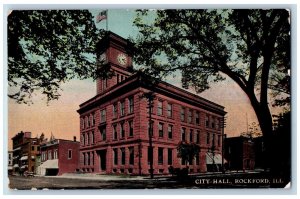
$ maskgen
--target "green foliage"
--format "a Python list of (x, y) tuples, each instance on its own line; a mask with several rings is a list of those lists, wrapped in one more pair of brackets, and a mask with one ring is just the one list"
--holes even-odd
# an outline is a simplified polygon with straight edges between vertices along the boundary
[(191, 161), (194, 159), (197, 154), (199, 154), (200, 150), (200, 146), (194, 143), (180, 142), (177, 147), (178, 154), (177, 152), (177, 154), (179, 158), (183, 159), (183, 160), (186, 164), (187, 162), (192, 163)]
[[(263, 74), (262, 68), (268, 69), (272, 65), (274, 70), (277, 70), (278, 64), (282, 65), (285, 71), (278, 71), (283, 78), (290, 66), (289, 47), (289, 30), (288, 15), (286, 10), (160, 10), (156, 11), (156, 18), (152, 23), (145, 21), (146, 17), (154, 14), (143, 10), (136, 13), (137, 17), (134, 23), (139, 28), (140, 34), (136, 41), (136, 49), (135, 60), (137, 64), (145, 66), (145, 71), (155, 76), (165, 76), (177, 70), (182, 71), (182, 82), (184, 87), (192, 86), (199, 92), (209, 88), (209, 82), (224, 80), (222, 73), (227, 75), (239, 84), (243, 90), (254, 89), (255, 82), (260, 82)], [(266, 57), (273, 62), (267, 66), (264, 66)], [(275, 56), (268, 57), (269, 53)]]
[[(144, 67), (144, 71), (156, 77), (164, 77), (176, 71), (181, 71), (182, 77), (182, 84), (184, 88), (193, 87), (199, 92), (209, 88), (211, 82), (224, 80), (224, 76), (231, 78), (244, 92), (248, 96), (252, 106), (258, 118), (263, 134), (269, 134), (272, 130), (272, 119), (269, 107), (268, 94), (269, 89), (280, 91), (279, 93), (273, 92), (273, 99), (276, 97), (282, 97), (282, 92), (289, 93), (289, 82), (284, 80), (287, 76), (287, 72), (290, 68), (290, 33), (289, 12), (283, 9), (269, 10), (157, 10), (154, 15), (153, 12), (143, 10), (137, 12), (137, 17), (134, 23), (138, 27), (140, 34), (136, 40), (135, 62)], [(154, 21), (146, 21), (148, 15), (155, 16)], [(286, 99), (281, 99), (289, 103), (289, 94)]]
[(61, 83), (65, 82), (73, 78), (78, 78), (83, 79), (95, 76), (95, 67), (96, 60), (95, 53), (96, 43), (101, 34), (97, 30), (93, 21), (93, 17), (89, 11), (85, 10), (25, 10), (21, 11), (15, 10), (8, 15), (8, 79), (9, 85), (15, 89), (10, 89), (9, 97), (15, 100), (19, 103), (30, 103), (32, 98), (33, 93), (39, 92), (46, 96), (47, 101), (59, 98), (60, 94), (59, 92)]

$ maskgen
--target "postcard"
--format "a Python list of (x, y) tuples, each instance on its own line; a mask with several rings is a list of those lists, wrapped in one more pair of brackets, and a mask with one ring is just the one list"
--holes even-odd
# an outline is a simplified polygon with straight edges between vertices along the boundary
[(8, 135), (8, 150), (7, 173), (9, 180), (8, 188), (12, 191), (24, 190), (125, 189), (200, 189), (285, 188), (291, 185), (291, 64), (291, 11), (286, 9), (121, 9), (109, 9), (96, 7), (88, 10), (11, 10), (7, 13)]

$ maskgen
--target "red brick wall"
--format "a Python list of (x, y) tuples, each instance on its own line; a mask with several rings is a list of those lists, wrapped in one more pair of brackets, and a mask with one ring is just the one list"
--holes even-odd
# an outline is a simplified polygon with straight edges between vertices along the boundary
[[(121, 172), (128, 173), (130, 168), (134, 174), (139, 174), (139, 158), (141, 161), (142, 174), (148, 174), (149, 169), (148, 160), (148, 126), (147, 100), (141, 97), (143, 93), (148, 91), (139, 88), (125, 94), (102, 104), (98, 108), (81, 114), (81, 118), (93, 112), (95, 113), (95, 126), (89, 128), (81, 129), (81, 135), (94, 131), (95, 135), (94, 139), (96, 143), (87, 145), (81, 145), (80, 161), (81, 169), (87, 172), (101, 172), (99, 156), (96, 151), (106, 149), (106, 173)], [(205, 127), (205, 115), (208, 114), (219, 118), (220, 116), (174, 99), (158, 94), (154, 104), (152, 117), (154, 122), (153, 136), (154, 156), (154, 173), (168, 173), (167, 152), (168, 147), (173, 149), (173, 167), (180, 168), (186, 167), (181, 164), (181, 160), (177, 156), (176, 146), (181, 140), (181, 127), (186, 128), (186, 137), (188, 141), (191, 128), (194, 134), (193, 138), (195, 142), (195, 134), (199, 129), (200, 133), (200, 144), (201, 148), (200, 157), (200, 164), (196, 166), (196, 161), (189, 167), (192, 172), (206, 172), (206, 153), (211, 147), (212, 143), (212, 134), (216, 135), (215, 144), (216, 142), (216, 153), (221, 153), (221, 145), (218, 147), (217, 139), (218, 135), (222, 135), (220, 130)], [(133, 166), (128, 164), (128, 157), (126, 160), (126, 165), (113, 165), (113, 149), (116, 148), (119, 150), (124, 147), (126, 152), (126, 157), (128, 156), (128, 147), (134, 146), (135, 162)], [(134, 96), (134, 114), (127, 114), (123, 117), (113, 118), (113, 104), (125, 100), (125, 113), (128, 113), (128, 96)], [(195, 117), (193, 117), (193, 123), (181, 122), (180, 117), (181, 106), (184, 106), (186, 111), (185, 115), (187, 120), (189, 109), (200, 112), (200, 125), (195, 124)], [(100, 123), (100, 110), (106, 107), (106, 141), (102, 141), (98, 127)], [(94, 151), (94, 164), (86, 165), (83, 164), (83, 153), (88, 153), (92, 154)], [(164, 148), (164, 162), (161, 166), (157, 162), (157, 155), (158, 147)], [(128, 120), (133, 120), (134, 126), (134, 136), (129, 138)], [(158, 99), (163, 101), (163, 116), (157, 115), (157, 107)], [(164, 123), (164, 138), (158, 137), (158, 122)], [(125, 135), (124, 139), (120, 139), (119, 124), (124, 120)], [(167, 118), (167, 103), (172, 103), (173, 114), (172, 118)], [(173, 138), (168, 140), (168, 124), (173, 124)], [(118, 139), (113, 141), (113, 124), (117, 124)], [(206, 143), (207, 131), (211, 135), (210, 144)], [(139, 146), (141, 146), (142, 156), (139, 157)], [(121, 159), (120, 152), (118, 153), (119, 163)], [(120, 114), (120, 109), (117, 113)]]
[[(59, 144), (58, 155), (58, 160), (59, 174), (57, 175), (61, 175), (64, 173), (75, 172), (77, 168), (78, 170), (79, 168), (79, 142), (70, 141), (66, 140), (60, 140)], [(72, 150), (72, 158), (69, 158), (68, 155), (68, 150)]]

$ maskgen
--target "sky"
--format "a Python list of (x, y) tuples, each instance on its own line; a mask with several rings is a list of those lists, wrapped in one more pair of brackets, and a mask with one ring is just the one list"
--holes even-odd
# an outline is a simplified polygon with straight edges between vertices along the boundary
[[(62, 85), (61, 97), (56, 101), (52, 101), (47, 105), (46, 100), (41, 100), (40, 94), (33, 98), (34, 104), (29, 106), (24, 104), (17, 104), (14, 100), (8, 99), (8, 145), (9, 151), (12, 147), (11, 138), (21, 131), (28, 131), (32, 132), (32, 137), (39, 136), (42, 132), (49, 138), (52, 133), (56, 138), (69, 139), (73, 139), (73, 135), (79, 138), (79, 115), (76, 111), (81, 103), (96, 95), (96, 84), (92, 79), (80, 80), (74, 79)], [(224, 81), (211, 84), (211, 88), (199, 94), (202, 97), (224, 106), (227, 113), (227, 125), (224, 132), (230, 137), (239, 135), (247, 129), (247, 125), (257, 121), (255, 114), (251, 106), (248, 98), (241, 90), (238, 85), (228, 78)], [(109, 30), (123, 37), (128, 38), (128, 36), (135, 37), (138, 32), (137, 28), (132, 25), (135, 14), (133, 10), (108, 10), (108, 26)], [(180, 76), (173, 78), (167, 78), (168, 82), (177, 86), (181, 87)], [(106, 20), (96, 24), (97, 28), (106, 28)], [(93, 15), (97, 15), (101, 10), (90, 10)]]

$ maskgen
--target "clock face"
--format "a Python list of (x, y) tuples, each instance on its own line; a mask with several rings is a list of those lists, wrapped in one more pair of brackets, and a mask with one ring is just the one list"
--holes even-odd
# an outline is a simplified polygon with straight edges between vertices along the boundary
[(117, 60), (119, 64), (124, 65), (127, 63), (127, 58), (125, 54), (122, 53), (117, 56)]

